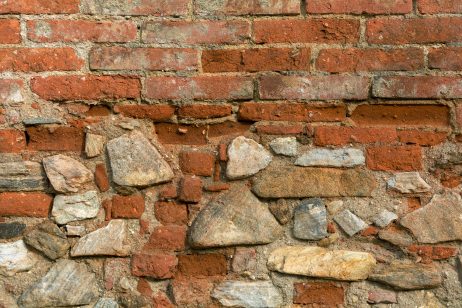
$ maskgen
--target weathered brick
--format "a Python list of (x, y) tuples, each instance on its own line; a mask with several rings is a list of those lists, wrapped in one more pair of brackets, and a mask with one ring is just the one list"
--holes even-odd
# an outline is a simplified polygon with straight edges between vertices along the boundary
[(370, 79), (366, 77), (334, 75), (326, 76), (311, 76), (307, 77), (293, 76), (271, 75), (273, 76), (265, 76), (260, 78), (259, 89), (260, 99), (295, 99), (320, 100), (343, 99), (367, 99), (369, 95)]
[(208, 50), (203, 51), (202, 56), (202, 67), (204, 71), (212, 73), (217, 72), (247, 72), (270, 71), (310, 71), (311, 50), (308, 48), (255, 48), (253, 49), (230, 49)]
[(163, 0), (144, 0), (140, 1), (124, 0), (109, 1), (105, 0), (81, 0), (82, 12), (86, 14), (123, 15), (130, 15), (137, 16), (142, 15), (165, 16), (177, 16), (186, 15), (188, 12), (188, 6), (189, 0), (171, 0), (167, 1)]
[(79, 10), (79, 0), (6, 0), (1, 3), (0, 9), (0, 14), (68, 14), (77, 13)]
[(196, 203), (200, 202), (202, 197), (202, 181), (199, 177), (193, 176), (186, 176), (180, 181), (180, 186), (179, 199), (185, 202)]
[(232, 114), (232, 106), (228, 105), (194, 104), (190, 104), (188, 105), (184, 105), (178, 108), (178, 116), (181, 118), (204, 119), (224, 117), (228, 116)]
[(0, 104), (20, 103), (24, 101), (24, 81), (17, 79), (0, 79)]
[(104, 164), (97, 164), (95, 168), (95, 173), (94, 175), (95, 181), (97, 185), (101, 192), (104, 192), (109, 190), (110, 186), (110, 184), (106, 169)]
[(80, 76), (75, 75), (71, 76), (34, 77), (31, 81), (31, 87), (34, 92), (42, 98), (48, 100), (60, 101), (69, 100), (96, 100), (109, 99), (132, 98), (138, 98), (140, 95), (141, 87), (139, 79), (135, 77), (121, 76), (102, 76), (86, 75)]
[(253, 82), (251, 78), (238, 76), (207, 76), (185, 77), (151, 77), (146, 80), (146, 98), (167, 100), (176, 99), (189, 99), (234, 100), (251, 99), (253, 96)]
[(420, 13), (425, 14), (450, 13), (462, 13), (462, 3), (458, 0), (417, 0), (417, 7)]
[(166, 123), (160, 123), (156, 125), (156, 133), (158, 138), (161, 143), (170, 144), (200, 145), (207, 143), (206, 136), (207, 132), (207, 128), (204, 126), (200, 126), (198, 127), (190, 125), (182, 125)]
[(27, 35), (30, 40), (41, 43), (48, 42), (84, 42), (88, 41), (93, 42), (127, 42), (134, 41), (137, 37), (137, 28), (135, 23), (131, 21), (124, 21), (120, 20), (108, 21), (76, 20), (33, 20), (27, 22), (28, 31)]
[(250, 129), (250, 125), (248, 124), (236, 122), (228, 121), (222, 123), (211, 125), (209, 126), (208, 135), (209, 138), (221, 137), (226, 136), (234, 136), (241, 135)]
[(20, 29), (20, 25), (19, 20), (13, 19), (0, 19), (0, 44), (14, 44), (19, 43), (21, 42)]
[(424, 68), (424, 53), (422, 49), (415, 48), (395, 49), (386, 50), (373, 48), (371, 49), (360, 49), (353, 48), (349, 49), (329, 49), (321, 50), (318, 56), (316, 64), (318, 70), (330, 72), (350, 72), (373, 71), (410, 71)]
[(14, 129), (2, 129), (0, 132), (0, 153), (18, 153), (26, 148), (26, 140), (24, 132)]
[(287, 125), (260, 125), (256, 126), (256, 130), (258, 134), (275, 135), (296, 135), (305, 133), (304, 125), (300, 124), (295, 124), (291, 125), (289, 124)]
[(340, 146), (346, 145), (350, 143), (361, 143), (365, 144), (376, 143), (392, 143), (397, 141), (397, 133), (395, 129), (382, 127), (378, 128), (362, 128), (354, 127), (332, 126), (315, 127), (314, 139), (314, 143), (319, 146), (333, 145)]
[(145, 206), (145, 202), (143, 196), (138, 194), (127, 196), (116, 195), (112, 197), (111, 217), (115, 218), (140, 218), (144, 212)]
[(240, 20), (220, 21), (208, 21), (203, 20), (199, 21), (158, 21), (147, 22), (143, 25), (142, 32), (142, 41), (147, 43), (170, 44), (231, 44), (244, 43), (250, 36), (250, 26), (249, 22)]
[(185, 276), (204, 277), (211, 276), (215, 276), (226, 275), (227, 271), (227, 261), (225, 255), (221, 254), (198, 254), (196, 255), (182, 255), (178, 256), (178, 273)]
[(258, 20), (254, 21), (254, 40), (258, 43), (356, 43), (359, 39), (359, 21), (350, 19), (317, 19), (297, 20), (293, 19), (289, 20), (279, 19), (267, 19), (263, 20)]
[(83, 151), (85, 142), (85, 137), (83, 129), (75, 127), (62, 127), (64, 126), (56, 127), (33, 126), (27, 128), (27, 133), (29, 140), (28, 145), (28, 149), (40, 151), (73, 151), (78, 152)]
[(162, 226), (156, 227), (153, 231), (151, 235), (148, 243), (144, 246), (143, 250), (167, 250), (180, 251), (185, 248), (186, 236), (186, 226), (170, 225), (168, 226)]
[(172, 284), (172, 291), (175, 302), (179, 307), (186, 307), (190, 306), (195, 307), (210, 307), (214, 308), (214, 303), (212, 303), (211, 293), (215, 285), (216, 279), (211, 279), (211, 277), (202, 278), (184, 277), (173, 279)]
[(212, 16), (233, 15), (281, 15), (300, 14), (300, 4), (298, 0), (259, 0), (237, 1), (232, 1), (222, 0), (216, 1), (202, 0), (194, 1), (194, 10), (195, 14), (206, 17)]
[(53, 197), (44, 193), (33, 193), (11, 192), (6, 192), (4, 193), (0, 193), (0, 216), (15, 216), (36, 217), (40, 217), (47, 218), (52, 205)]
[(209, 176), (213, 175), (213, 171), (215, 162), (215, 158), (213, 154), (204, 152), (194, 151), (184, 151), (179, 154), (179, 161), (180, 167), (183, 173), (187, 174), (191, 174), (201, 176)]
[(311, 283), (294, 283), (294, 293), (293, 304), (302, 304), (306, 305), (311, 304), (325, 305), (333, 307), (344, 304), (344, 288), (340, 284), (336, 284), (331, 282), (315, 282)]
[(398, 138), (401, 143), (411, 144), (415, 144), (423, 146), (433, 146), (444, 142), (447, 138), (448, 133), (444, 132), (421, 131), (419, 130), (403, 130), (398, 132)]
[(411, 253), (416, 254), (422, 258), (422, 263), (429, 263), (433, 260), (441, 260), (450, 258), (456, 256), (459, 250), (455, 247), (447, 246), (441, 246), (419, 245), (412, 245), (406, 248)]
[(428, 64), (430, 68), (445, 70), (453, 70), (455, 71), (462, 70), (462, 47), (442, 47), (440, 48), (433, 48), (429, 50), (428, 59)]
[(187, 223), (188, 219), (187, 207), (183, 204), (179, 204), (175, 202), (161, 202), (159, 201), (155, 203), (155, 211), (154, 209), (156, 219), (161, 223), (165, 225), (173, 224), (182, 225)]
[(422, 151), (420, 147), (416, 146), (378, 146), (374, 147), (366, 148), (366, 163), (368, 168), (372, 170), (383, 171), (416, 171), (422, 169)]
[(167, 279), (173, 277), (178, 263), (178, 260), (176, 256), (165, 253), (157, 252), (150, 253), (141, 253), (133, 255), (132, 260), (132, 274), (136, 276), (147, 277), (151, 277), (157, 279)]
[(119, 105), (114, 106), (114, 111), (120, 113), (125, 116), (130, 117), (144, 119), (149, 119), (155, 121), (167, 121), (171, 119), (175, 112), (175, 107), (170, 105)]
[(370, 0), (352, 0), (348, 1), (340, 0), (311, 0), (307, 2), (307, 13), (326, 14), (359, 14), (357, 15), (366, 14), (402, 14), (411, 13), (413, 7), (412, 0), (384, 0), (380, 1)]
[(177, 197), (177, 189), (176, 185), (172, 184), (167, 184), (169, 185), (165, 185), (161, 191), (159, 193), (159, 199), (164, 200), (169, 199), (173, 199)]
[(229, 190), (231, 186), (229, 183), (213, 183), (204, 187), (204, 191), (205, 190), (209, 192), (218, 192), (222, 191)]

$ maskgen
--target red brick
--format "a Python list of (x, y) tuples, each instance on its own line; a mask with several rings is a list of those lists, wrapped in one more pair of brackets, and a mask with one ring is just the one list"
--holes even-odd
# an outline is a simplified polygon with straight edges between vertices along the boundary
[(407, 198), (407, 213), (411, 212), (421, 207), (420, 197), (412, 197), (411, 198)]
[(6, 0), (1, 3), (0, 9), (0, 14), (65, 14), (78, 13), (79, 9), (79, 0)]
[(142, 32), (142, 41), (147, 43), (170, 44), (237, 44), (246, 42), (250, 35), (250, 25), (248, 21), (237, 20), (223, 21), (200, 20), (198, 21), (155, 21), (147, 22), (143, 25)]
[(410, 130), (404, 130), (402, 131), (398, 131), (398, 137), (400, 142), (408, 144), (415, 144), (423, 146), (433, 146), (444, 142), (447, 138), (448, 133), (444, 132), (432, 132), (428, 131)]
[(137, 36), (137, 28), (135, 23), (131, 21), (120, 20), (104, 21), (80, 20), (50, 20), (33, 20), (27, 22), (28, 31), (27, 35), (30, 40), (41, 43), (48, 42), (84, 42), (88, 41), (93, 42), (128, 42), (136, 40)]
[(417, 7), (420, 13), (425, 14), (450, 13), (462, 13), (462, 3), (458, 0), (417, 0)]
[(25, 149), (26, 145), (26, 140), (24, 132), (19, 130), (11, 129), (4, 129), (0, 131), (0, 153), (16, 153), (20, 152)]
[(203, 126), (182, 125), (166, 123), (160, 123), (156, 125), (156, 133), (158, 138), (161, 143), (170, 144), (200, 145), (206, 144), (207, 127)]
[(96, 105), (94, 106), (89, 107), (89, 109), (83, 114), (87, 117), (105, 117), (110, 115), (111, 114), (111, 110), (106, 106)]
[(311, 52), (309, 48), (256, 48), (252, 49), (233, 49), (205, 50), (202, 54), (202, 67), (204, 71), (212, 73), (217, 72), (247, 72), (270, 71), (294, 71), (296, 70), (309, 71), (310, 67)]
[(101, 47), (93, 48), (90, 52), (90, 68), (96, 70), (137, 70), (168, 71), (191, 70), (196, 70), (198, 63), (197, 57), (198, 51), (191, 49), (179, 49), (157, 48), (131, 48), (115, 46), (116, 47)]
[(210, 184), (204, 187), (205, 190), (209, 192), (218, 192), (228, 190), (230, 189), (230, 184), (228, 183), (212, 183), (214, 184)]
[(449, 107), (442, 105), (416, 105), (359, 105), (352, 113), (351, 118), (357, 125), (364, 126), (396, 126), (435, 127), (445, 127), (449, 126)]
[(21, 43), (20, 26), (19, 20), (13, 19), (0, 19), (0, 44), (14, 44)]
[(275, 103), (253, 102), (246, 102), (239, 105), (239, 119), (246, 121), (292, 121), (315, 122), (324, 122), (343, 121), (346, 116), (346, 110), (345, 106), (330, 106), (314, 105), (299, 103)]
[(212, 276), (218, 276), (227, 274), (227, 261), (225, 256), (221, 254), (199, 254), (195, 255), (184, 255), (178, 256), (178, 273), (185, 276), (203, 277)]
[(314, 137), (314, 143), (319, 146), (333, 145), (342, 146), (351, 143), (361, 143), (365, 144), (374, 143), (391, 143), (397, 140), (397, 133), (395, 129), (383, 127), (379, 128), (362, 128), (354, 127), (332, 126), (322, 126), (320, 127), (316, 127)]
[(155, 121), (166, 121), (171, 119), (175, 112), (175, 107), (168, 105), (116, 105), (113, 111), (120, 113), (125, 116), (134, 118), (149, 119)]
[(370, 226), (360, 232), (360, 235), (365, 237), (370, 236), (374, 236), (378, 234), (379, 233), (379, 229), (377, 227), (373, 226)]
[(343, 99), (354, 100), (367, 99), (369, 95), (370, 81), (369, 77), (335, 75), (325, 76), (309, 76), (305, 77), (297, 76), (292, 76), (273, 75), (260, 77), (259, 92), (261, 99), (291, 99), (296, 100), (300, 99), (313, 100), (320, 100)]
[(234, 15), (281, 15), (300, 14), (300, 2), (297, 0), (269, 0), (231, 1), (222, 1), (210, 3), (208, 0), (202, 0), (196, 1), (194, 6), (195, 14), (208, 17), (211, 16)]
[(169, 184), (165, 186), (164, 187), (159, 193), (159, 199), (164, 199), (162, 200), (169, 199), (173, 199), (177, 197), (177, 189), (176, 185), (172, 184)]
[(383, 171), (414, 171), (422, 169), (422, 151), (420, 147), (416, 146), (379, 146), (367, 148), (366, 164), (368, 168), (372, 170)]
[(140, 81), (137, 77), (121, 76), (101, 76), (87, 75), (79, 76), (76, 75), (72, 76), (64, 76), (34, 77), (31, 81), (31, 90), (42, 98), (46, 100), (62, 101), (69, 100), (98, 100), (109, 99), (136, 98), (140, 97), (141, 86)]
[(433, 48), (429, 50), (428, 59), (428, 66), (431, 68), (445, 70), (452, 70), (457, 71), (462, 70), (462, 47), (443, 47), (441, 48)]
[(429, 17), (427, 18), (378, 18), (369, 20), (367, 23), (366, 37), (368, 42), (374, 44), (388, 44), (392, 45), (413, 44), (448, 43), (453, 42), (462, 42), (462, 33), (460, 30), (462, 27), (462, 18), (458, 17)]
[(295, 124), (293, 125), (260, 125), (256, 126), (256, 130), (258, 134), (275, 135), (294, 135), (303, 134), (305, 131), (304, 126), (300, 124)]
[(154, 253), (141, 253), (133, 255), (132, 260), (132, 274), (136, 276), (143, 277), (149, 277), (157, 279), (167, 279), (173, 277), (177, 267), (178, 261), (176, 256), (159, 252)]
[(3, 193), (0, 193), (0, 216), (15, 216), (36, 217), (47, 218), (52, 205), (53, 197), (47, 194), (43, 193), (35, 193), (29, 192), (25, 193), (21, 192), (7, 192)]
[(411, 253), (416, 254), (422, 258), (422, 263), (429, 263), (433, 260), (441, 260), (450, 258), (456, 256), (459, 250), (455, 247), (445, 246), (440, 246), (418, 245), (412, 245), (406, 248)]
[(144, 246), (143, 250), (167, 250), (180, 251), (185, 248), (186, 236), (186, 226), (168, 225), (170, 226), (162, 226), (156, 227), (153, 231), (151, 235), (148, 243)]
[(0, 104), (21, 103), (24, 99), (24, 84), (22, 80), (16, 79), (0, 79)]
[(79, 152), (83, 150), (85, 141), (85, 137), (83, 129), (74, 127), (54, 127), (35, 126), (27, 128), (27, 134), (29, 138), (28, 148), (32, 150), (43, 151), (72, 151)]
[(188, 223), (188, 216), (187, 209), (186, 205), (178, 204), (174, 202), (155, 202), (155, 216), (157, 220), (161, 223), (165, 225), (174, 224), (182, 225)]
[(184, 151), (179, 154), (179, 161), (180, 167), (183, 173), (196, 175), (203, 176), (209, 176), (213, 175), (213, 172), (215, 160), (214, 154), (196, 151)]
[(178, 114), (179, 118), (203, 119), (215, 118), (226, 117), (232, 114), (232, 106), (228, 105), (224, 105), (196, 104), (192, 104), (190, 105), (185, 105), (178, 108)]
[(211, 279), (211, 277), (203, 278), (181, 277), (173, 280), (171, 284), (172, 288), (173, 297), (175, 302), (178, 307), (201, 307), (214, 308), (218, 307), (212, 303), (211, 293), (218, 279)]
[(103, 0), (82, 0), (82, 12), (87, 14), (124, 15), (135, 15), (133, 16), (142, 15), (165, 16), (175, 16), (186, 15), (188, 12), (188, 6), (189, 0), (171, 0), (167, 1), (163, 0), (145, 0), (141, 1), (125, 0), (117, 0), (117, 6), (110, 2)]
[(361, 49), (351, 48), (349, 49), (327, 49), (321, 50), (318, 56), (316, 64), (318, 70), (330, 72), (351, 72), (374, 71), (412, 71), (424, 68), (424, 54), (422, 49), (415, 48), (397, 49), (392, 49), (386, 50), (373, 48), (369, 49)]
[(307, 20), (295, 19), (286, 20), (282, 19), (266, 19), (254, 21), (254, 39), (256, 43), (346, 43), (356, 43), (359, 39), (359, 20), (345, 19), (329, 19), (308, 19)]
[(221, 143), (220, 145), (219, 143), (218, 150), (219, 154), (218, 155), (220, 161), (224, 162), (228, 160), (227, 149), (227, 144), (225, 143)]
[(111, 216), (114, 218), (140, 218), (144, 212), (145, 207), (145, 203), (144, 199), (142, 195), (136, 194), (137, 195), (123, 196), (117, 195), (113, 196), (112, 201)]
[(384, 0), (380, 1), (370, 0), (352, 0), (348, 1), (340, 0), (311, 0), (307, 2), (307, 13), (324, 14), (355, 14), (359, 15), (364, 14), (402, 14), (411, 13), (413, 7), (412, 0)]
[(250, 125), (249, 124), (237, 122), (228, 121), (221, 123), (217, 124), (209, 125), (208, 136), (210, 138), (226, 136), (232, 136), (241, 135), (248, 131), (250, 129)]
[(175, 304), (174, 306), (165, 292), (159, 291), (157, 293), (153, 295), (152, 299), (154, 306), (154, 307), (165, 308), (175, 308)]
[(186, 176), (181, 180), (180, 184), (180, 188), (179, 199), (185, 202), (196, 203), (200, 202), (202, 197), (202, 181), (199, 177), (193, 176)]
[(167, 77), (162, 76), (146, 78), (146, 98), (167, 100), (176, 99), (199, 99), (223, 100), (249, 99), (253, 97), (253, 82), (251, 78), (238, 76), (206, 76), (184, 77)]
[(311, 283), (294, 283), (294, 293), (293, 304), (312, 304), (327, 305), (333, 307), (344, 304), (344, 290), (343, 286), (335, 283), (329, 282), (315, 282)]
[(97, 164), (95, 168), (95, 175), (94, 173), (95, 181), (96, 183), (101, 192), (105, 192), (109, 190), (110, 186), (109, 178), (108, 177), (105, 166), (104, 164)]

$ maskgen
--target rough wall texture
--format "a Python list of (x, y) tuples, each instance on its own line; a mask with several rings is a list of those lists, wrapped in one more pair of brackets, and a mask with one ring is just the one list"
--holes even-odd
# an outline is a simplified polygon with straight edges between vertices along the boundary
[(365, 307), (462, 307), (461, 267), (462, 213), (462, 104), (462, 0), (21, 0), (0, 0), (0, 307), (54, 307), (61, 306), (108, 307)]

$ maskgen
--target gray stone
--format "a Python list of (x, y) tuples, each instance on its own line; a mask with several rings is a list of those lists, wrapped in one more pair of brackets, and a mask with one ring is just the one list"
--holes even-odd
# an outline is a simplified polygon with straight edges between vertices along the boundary
[(253, 282), (237, 281), (226, 281), (216, 286), (212, 293), (212, 297), (218, 300), (223, 306), (228, 307), (281, 307), (283, 304), (283, 298), (278, 289), (269, 281), (257, 281)]
[(421, 178), (418, 172), (404, 172), (393, 175), (395, 176), (391, 178), (387, 181), (387, 186), (391, 189), (398, 191), (405, 194), (416, 193), (424, 193), (430, 191), (431, 187)]
[(240, 179), (248, 177), (257, 173), (261, 170), (267, 167), (272, 160), (271, 154), (264, 147), (253, 140), (240, 136), (232, 141), (228, 148), (228, 161), (226, 170), (226, 174), (229, 179)]
[(440, 271), (433, 265), (425, 265), (408, 263), (396, 261), (395, 262), (377, 267), (375, 272), (368, 276), (370, 280), (383, 283), (399, 290), (415, 290), (439, 287), (442, 283), (442, 279)]
[(379, 238), (397, 246), (406, 247), (413, 244), (413, 239), (411, 235), (406, 231), (402, 229), (397, 228), (393, 228), (391, 229), (390, 228), (383, 230), (379, 231), (378, 236)]
[(296, 238), (308, 240), (319, 240), (324, 238), (328, 236), (327, 229), (327, 212), (322, 200), (318, 198), (309, 199), (303, 200), (299, 206), (295, 208), (294, 213), (294, 235)]
[(28, 250), (23, 240), (19, 240), (14, 242), (8, 243), (0, 243), (0, 275), (8, 276), (12, 276), (18, 272), (22, 272), (30, 270), (35, 264), (37, 260), (33, 253)]
[(91, 171), (86, 168), (83, 164), (72, 158), (60, 154), (53, 156), (43, 158), (43, 164), (47, 175), (54, 189), (59, 192), (66, 193), (74, 193), (79, 191), (83, 186), (85, 184), (93, 180), (93, 175)]
[(23, 119), (23, 124), (27, 126), (39, 125), (54, 124), (60, 124), (63, 122), (59, 119), (55, 118), (50, 118), (37, 117), (33, 118)]
[(230, 190), (208, 204), (198, 215), (194, 221), (190, 229), (190, 245), (195, 248), (218, 247), (238, 245), (245, 245), (266, 244), (274, 241), (282, 235), (282, 229), (265, 204), (261, 203), (249, 190), (245, 185), (237, 185)]
[(337, 213), (334, 217), (335, 222), (340, 225), (341, 228), (350, 236), (352, 236), (357, 233), (367, 228), (368, 226), (364, 221), (350, 211), (348, 210), (342, 210), (344, 211)]
[(408, 214), (400, 220), (401, 225), (410, 230), (420, 243), (436, 243), (455, 240), (462, 240), (462, 200), (460, 194), (449, 192), (444, 194), (434, 195), (430, 202), (425, 206), (414, 211)]
[(297, 155), (298, 148), (297, 141), (296, 137), (286, 137), (282, 138), (277, 138), (270, 142), (270, 146), (274, 153), (281, 155), (289, 156), (293, 156)]
[(66, 230), (67, 236), (81, 236), (85, 234), (86, 230), (87, 229), (83, 226), (78, 226), (66, 225)]
[(137, 131), (133, 132), (109, 141), (107, 145), (107, 149), (110, 161), (114, 182), (122, 186), (145, 186), (167, 182), (171, 181), (174, 176), (172, 169), (159, 152), (143, 134)]
[(15, 162), (8, 162), (0, 163), (0, 191), (32, 191), (45, 190), (47, 187), (47, 183), (46, 178), (40, 163), (25, 161), (17, 161)]
[(386, 290), (376, 290), (374, 291), (369, 291), (367, 302), (371, 304), (390, 304), (397, 303), (397, 297), (395, 292)]
[(22, 235), (22, 234), (25, 229), (26, 225), (22, 223), (14, 222), (12, 223), (0, 223), (0, 239), (9, 239)]
[(365, 157), (362, 150), (356, 149), (333, 149), (335, 150), (319, 148), (317, 149), (313, 149), (302, 155), (296, 160), (295, 164), (299, 166), (313, 166), (336, 167), (353, 167), (365, 164)]
[(125, 256), (129, 255), (130, 251), (130, 246), (128, 242), (128, 238), (127, 225), (125, 220), (117, 219), (115, 220), (111, 220), (108, 225), (84, 236), (75, 244), (71, 251), (71, 256), (75, 257), (82, 256), (97, 256), (102, 255)]
[(58, 260), (43, 278), (39, 280), (23, 293), (17, 302), (23, 307), (49, 307), (72, 306), (88, 305), (98, 297), (99, 292), (95, 275), (89, 270), (85, 264), (69, 260)]
[(117, 302), (113, 299), (109, 298), (100, 298), (97, 303), (92, 307), (95, 308), (118, 308), (119, 306)]
[(88, 133), (86, 134), (85, 147), (85, 152), (87, 157), (92, 158), (98, 156), (103, 153), (104, 148), (105, 138), (104, 136)]
[(271, 213), (273, 214), (280, 224), (284, 225), (288, 223), (291, 219), (293, 215), (293, 209), (290, 203), (285, 199), (280, 199), (276, 201), (278, 202), (271, 202), (268, 207)]
[(70, 247), (69, 243), (65, 234), (60, 230), (58, 226), (53, 223), (47, 221), (42, 223), (35, 227), (32, 231), (27, 234), (24, 238), (25, 243), (31, 246), (45, 254), (49, 258), (54, 260), (59, 258), (65, 255)]
[(398, 216), (394, 213), (387, 210), (382, 210), (374, 219), (374, 224), (379, 227), (383, 228), (387, 226), (392, 222), (398, 219)]
[(96, 191), (91, 191), (81, 194), (68, 196), (64, 195), (57, 195), (54, 199), (52, 211), (52, 215), (55, 220), (58, 224), (65, 224), (72, 221), (77, 221), (96, 217), (100, 208), (100, 201)]
[(316, 197), (343, 197), (350, 196), (365, 197), (370, 196), (375, 186), (375, 181), (373, 177), (364, 171), (360, 170), (350, 169), (345, 170), (328, 168), (316, 168), (289, 166), (282, 166), (275, 164), (271, 165), (254, 177), (252, 189), (259, 197), (266, 198), (293, 198)]

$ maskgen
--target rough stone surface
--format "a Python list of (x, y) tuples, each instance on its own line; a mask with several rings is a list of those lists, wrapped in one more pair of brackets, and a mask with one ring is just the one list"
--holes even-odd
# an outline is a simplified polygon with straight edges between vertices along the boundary
[(37, 260), (33, 254), (27, 248), (23, 240), (17, 240), (19, 241), (8, 243), (0, 243), (0, 275), (8, 276), (12, 276), (19, 272), (29, 271), (35, 264)]
[(253, 140), (241, 136), (234, 139), (228, 147), (228, 162), (226, 172), (227, 177), (230, 179), (239, 179), (248, 177), (257, 173), (261, 170), (267, 167), (272, 160), (272, 156), (264, 147)]
[(285, 137), (283, 138), (277, 138), (270, 142), (270, 146), (274, 153), (281, 155), (290, 156), (296, 156), (298, 151), (298, 146), (296, 137)]
[(302, 166), (313, 166), (336, 167), (353, 167), (365, 164), (365, 157), (363, 151), (358, 149), (337, 149), (333, 150), (329, 149), (313, 149), (304, 154), (297, 158), (295, 165)]
[(374, 219), (374, 224), (379, 227), (383, 228), (387, 226), (392, 222), (398, 219), (398, 216), (394, 213), (387, 210), (382, 210)]
[(70, 247), (70, 246), (65, 234), (60, 230), (58, 226), (53, 223), (47, 221), (47, 222), (42, 223), (35, 228), (24, 237), (25, 243), (31, 246), (40, 251), (44, 254), (49, 258), (54, 260), (59, 258), (65, 255)]
[(19, 162), (4, 162), (0, 163), (0, 191), (32, 191), (43, 190), (48, 187), (45, 174), (40, 163), (25, 161), (21, 161)]
[(379, 290), (375, 291), (371, 291), (369, 292), (367, 302), (371, 304), (389, 304), (398, 303), (396, 293), (392, 291), (382, 290)]
[(334, 218), (335, 222), (339, 224), (342, 229), (350, 236), (352, 236), (360, 231), (361, 231), (368, 227), (368, 225), (361, 219), (350, 211), (348, 210), (343, 210), (335, 215)]
[(100, 206), (100, 201), (96, 191), (91, 191), (81, 194), (68, 196), (64, 195), (57, 195), (54, 199), (52, 211), (52, 215), (55, 220), (58, 224), (65, 224), (69, 222), (74, 221), (82, 220), (95, 217), (98, 213)]
[(423, 180), (418, 172), (404, 172), (397, 174), (393, 177), (388, 180), (387, 184), (389, 188), (393, 189), (405, 194), (416, 193), (423, 193), (427, 192), (432, 188)]
[(143, 134), (137, 131), (122, 136), (112, 140), (107, 143), (107, 149), (112, 170), (113, 179), (115, 183), (124, 186), (145, 186), (163, 183), (172, 180), (173, 176), (173, 172), (171, 168), (159, 152)]
[(87, 157), (92, 158), (98, 156), (103, 153), (104, 148), (105, 138), (104, 136), (88, 133), (86, 134), (85, 145), (85, 152), (87, 156)]
[(78, 226), (66, 225), (66, 228), (67, 236), (81, 236), (85, 234), (86, 228), (83, 226)]
[(210, 202), (198, 215), (194, 221), (190, 229), (190, 245), (196, 248), (215, 247), (237, 245), (260, 244), (270, 243), (275, 240), (282, 234), (282, 230), (274, 217), (269, 211), (266, 205), (262, 203), (244, 186), (236, 186), (217, 199)]
[(327, 213), (326, 208), (323, 203), (322, 199), (318, 198), (313, 198), (311, 199), (307, 199), (302, 201), (299, 206), (295, 208), (294, 213), (294, 235), (296, 238), (308, 240), (319, 240), (328, 236), (327, 229)]
[(289, 274), (349, 281), (365, 280), (374, 269), (376, 265), (376, 260), (371, 254), (363, 252), (348, 251), (342, 250), (331, 250), (319, 247), (295, 246), (287, 246), (275, 249), (269, 256), (267, 265), (270, 270)]
[(82, 256), (114, 255), (115, 256), (127, 256), (130, 251), (130, 245), (128, 245), (128, 234), (126, 220), (111, 220), (107, 226), (92, 232), (82, 237), (71, 250), (71, 256), (75, 257)]
[(43, 165), (49, 180), (56, 191), (64, 193), (74, 193), (79, 191), (83, 185), (93, 179), (93, 175), (91, 171), (86, 168), (83, 164), (72, 158), (60, 154), (53, 156), (47, 157), (43, 159)]
[(22, 223), (14, 222), (12, 223), (0, 223), (0, 239), (9, 239), (22, 235), (22, 234), (25, 229), (26, 225)]
[(293, 198), (316, 197), (328, 197), (351, 196), (365, 197), (370, 196), (375, 186), (375, 181), (369, 174), (364, 171), (351, 169), (345, 170), (326, 168), (316, 168), (289, 166), (277, 166), (273, 164), (258, 174), (253, 181), (252, 189), (259, 197), (266, 198)]
[(94, 273), (90, 272), (85, 264), (69, 260), (59, 260), (48, 272), (48, 273), (23, 293), (19, 299), (18, 303), (24, 307), (49, 307), (70, 306), (87, 305), (97, 298), (99, 292)]
[(234, 281), (226, 281), (216, 286), (212, 293), (212, 297), (218, 300), (224, 307), (280, 307), (283, 303), (283, 298), (278, 289), (273, 285), (271, 281), (258, 281), (254, 282)]
[(378, 235), (380, 239), (381, 239), (398, 246), (406, 247), (413, 244), (413, 239), (411, 235), (406, 231), (402, 229), (400, 229), (393, 227), (395, 228), (389, 228), (379, 231)]
[(456, 240), (462, 240), (462, 199), (459, 194), (453, 193), (446, 193), (444, 194), (434, 195), (430, 202), (425, 206), (414, 211), (408, 214), (400, 220), (401, 225), (410, 230), (420, 243), (435, 243)]
[(291, 220), (293, 211), (293, 208), (289, 202), (285, 199), (280, 199), (276, 201), (278, 202), (271, 202), (268, 207), (270, 211), (275, 217), (281, 225), (285, 225), (286, 224)]
[(94, 308), (118, 308), (119, 306), (117, 302), (113, 299), (109, 298), (100, 298), (97, 302), (93, 307)]

